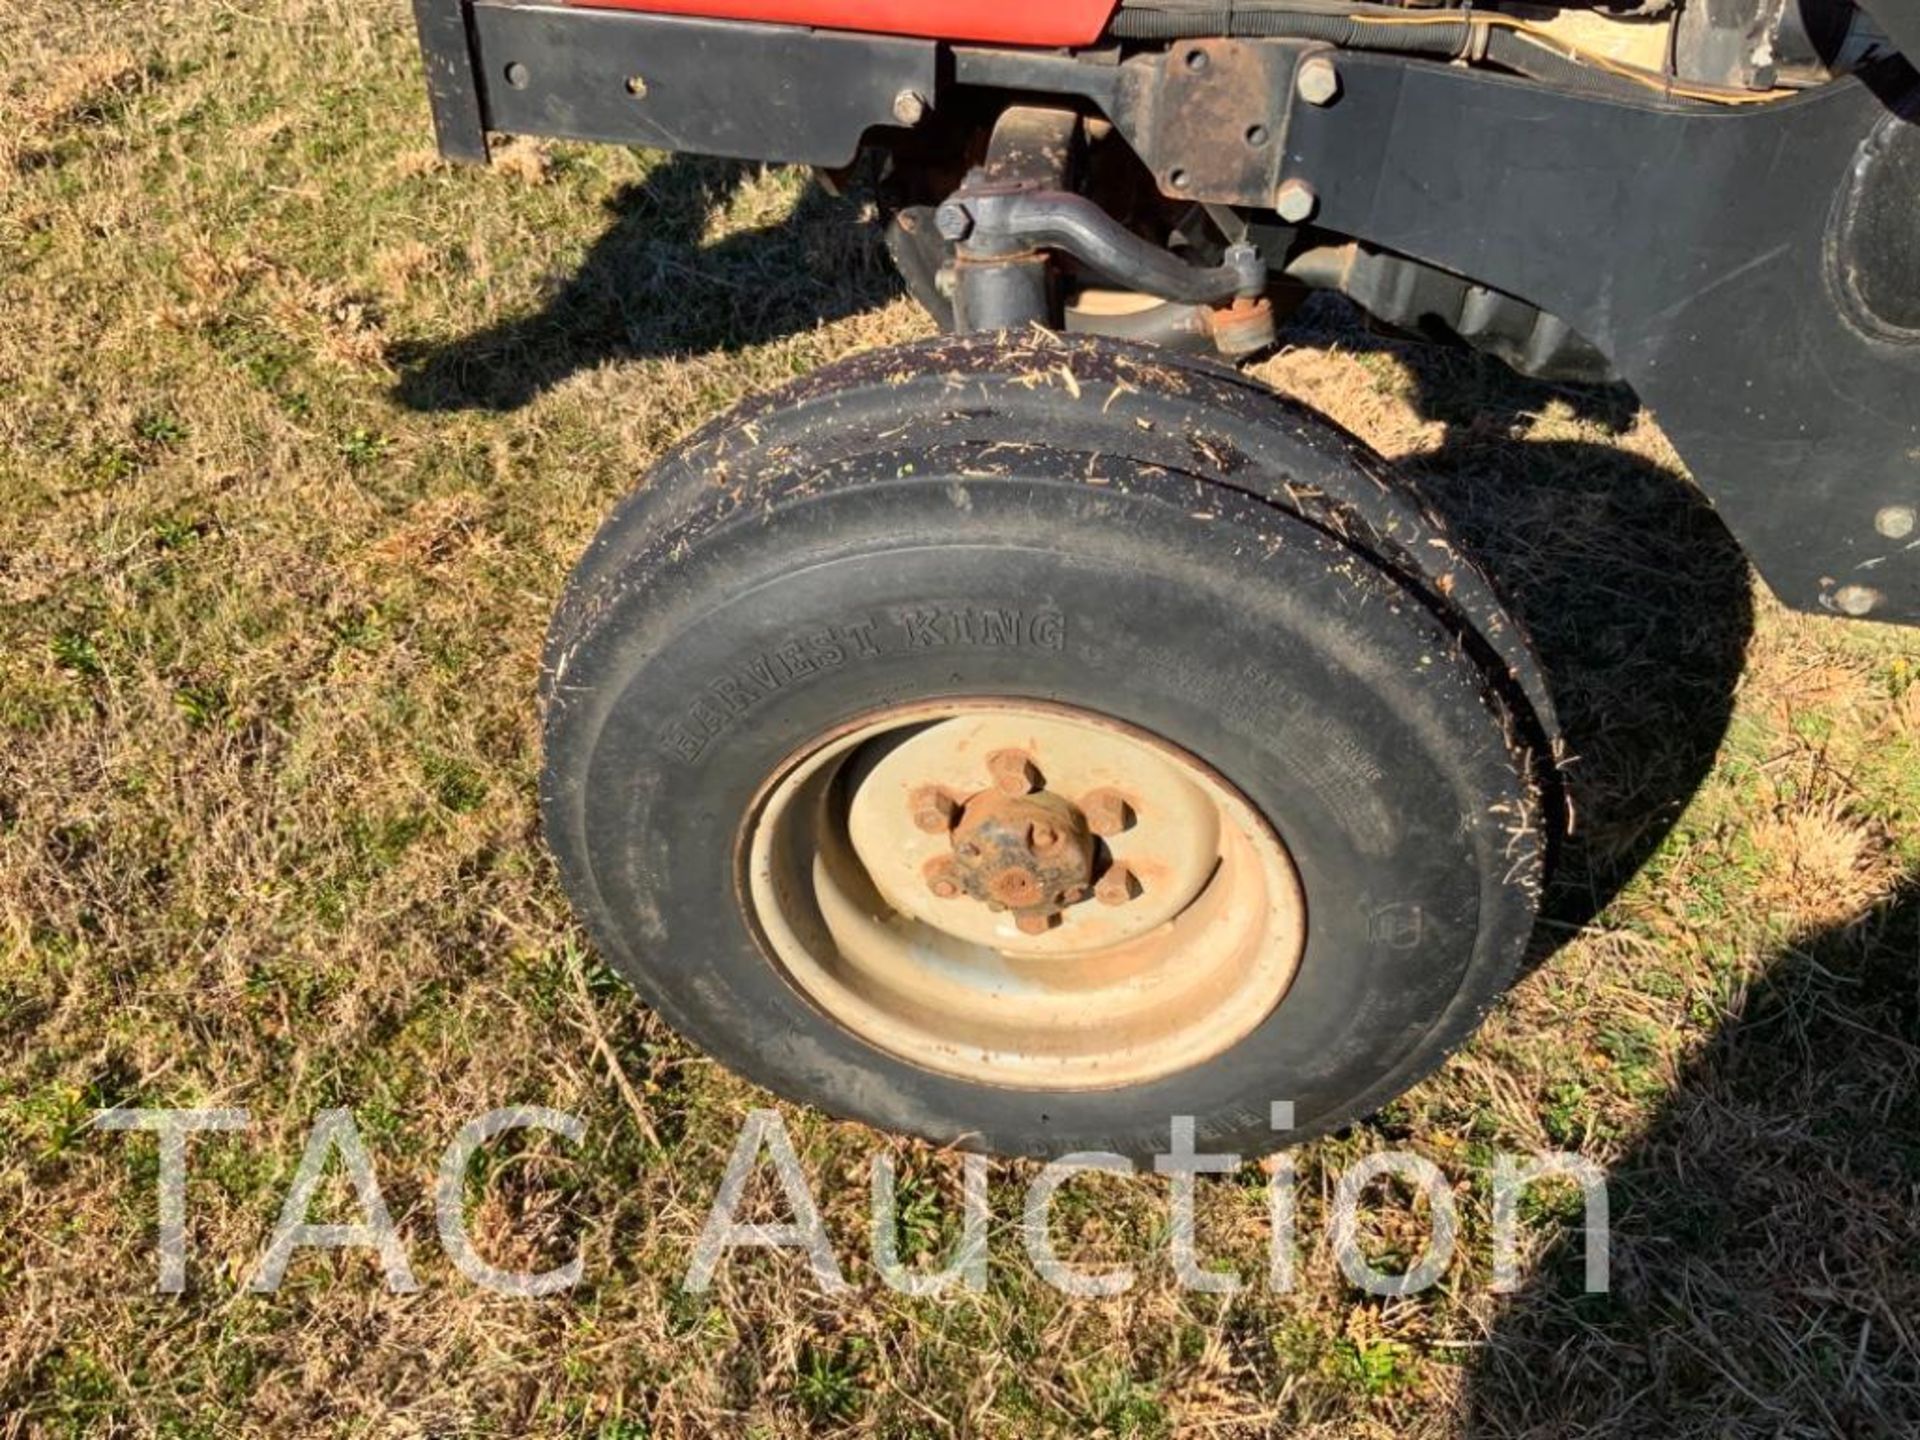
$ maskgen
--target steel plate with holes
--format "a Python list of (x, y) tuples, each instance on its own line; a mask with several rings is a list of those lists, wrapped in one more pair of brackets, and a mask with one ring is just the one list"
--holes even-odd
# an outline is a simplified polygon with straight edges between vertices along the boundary
[(592, 139), (738, 158), (837, 167), (851, 162), (867, 129), (895, 123), (896, 103), (904, 93), (930, 99), (935, 93), (936, 46), (930, 41), (825, 32), (796, 33), (792, 28), (481, 0), (471, 11), (480, 82), (490, 128), (510, 133)]
[(769, 782), (741, 834), (742, 902), (768, 956), (820, 1010), (871, 1044), (925, 1068), (991, 1084), (1054, 1089), (1104, 1089), (1168, 1076), (1225, 1052), (1275, 1010), (1295, 973), (1305, 941), (1301, 885), (1285, 846), (1258, 811), (1220, 777), (1180, 748), (1092, 712), (1028, 702), (973, 702), (890, 711), (812, 744)]

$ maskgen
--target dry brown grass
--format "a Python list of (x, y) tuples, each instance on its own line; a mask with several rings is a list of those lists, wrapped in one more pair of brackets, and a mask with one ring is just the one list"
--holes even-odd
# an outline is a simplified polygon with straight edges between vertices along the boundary
[[(1490, 364), (1388, 345), (1321, 308), (1265, 371), (1403, 459), (1497, 569), (1541, 642), (1572, 734), (1580, 827), (1533, 973), (1462, 1056), (1370, 1124), (1301, 1153), (1303, 1255), (1292, 1295), (1187, 1296), (1167, 1276), (1156, 1182), (1078, 1186), (1062, 1217), (1076, 1254), (1126, 1253), (1142, 1282), (1118, 1301), (1067, 1302), (1035, 1281), (1010, 1230), (1025, 1169), (997, 1166), (993, 1285), (975, 1300), (908, 1302), (882, 1289), (863, 1260), (865, 1157), (890, 1148), (941, 1235), (957, 1173), (950, 1158), (788, 1109), (855, 1292), (827, 1299), (786, 1259), (738, 1261), (704, 1299), (677, 1284), (751, 1091), (668, 1035), (583, 952), (535, 833), (535, 660), (550, 601), (602, 513), (668, 443), (746, 394), (846, 352), (921, 332), (850, 205), (824, 203), (795, 175), (565, 146), (515, 147), (516, 162), (476, 175), (436, 163), (398, 0), (12, 4), (0, 27), (0, 822), (0, 1435), (142, 1435), (1573, 1435), (1911, 1434), (1920, 1423), (1916, 848), (1920, 650), (1906, 634), (1749, 611), (1747, 577), (1648, 421), (1616, 398), (1521, 385)], [(1353, 1155), (1387, 1142), (1427, 1153), (1459, 1180), (1468, 1245), (1446, 1286), (1414, 1301), (1371, 1301), (1339, 1278), (1321, 1226), (1332, 1178)], [(301, 1259), (277, 1296), (242, 1292), (317, 1109), (353, 1106), (425, 1289), (393, 1298), (365, 1260)], [(1569, 1295), (1578, 1262), (1539, 1215), (1526, 1291), (1486, 1294), (1485, 1193), (1471, 1178), (1494, 1149), (1575, 1148), (1616, 1166), (1617, 1293)], [(528, 1141), (475, 1187), (474, 1232), (503, 1264), (586, 1255), (582, 1288), (538, 1305), (486, 1296), (439, 1259), (428, 1208), (436, 1154), (468, 1115), (512, 1102), (557, 1105), (587, 1118), (584, 1148)], [(88, 1131), (88, 1112), (109, 1104), (248, 1106), (250, 1132), (196, 1142), (190, 1294), (152, 1296), (152, 1142)], [(1249, 1272), (1264, 1262), (1258, 1190), (1206, 1186), (1202, 1235)], [(1404, 1252), (1419, 1229), (1388, 1205), (1371, 1243)]]

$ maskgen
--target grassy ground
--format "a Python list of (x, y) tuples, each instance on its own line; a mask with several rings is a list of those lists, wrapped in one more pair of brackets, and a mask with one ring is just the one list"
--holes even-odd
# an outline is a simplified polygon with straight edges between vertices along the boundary
[[(744, 395), (855, 349), (922, 332), (850, 205), (820, 200), (798, 176), (599, 149), (518, 145), (481, 175), (436, 163), (400, 0), (13, 0), (0, 27), (0, 979), (0, 1435), (557, 1435), (1901, 1435), (1920, 1428), (1920, 643), (1907, 633), (1790, 618), (1766, 599), (1626, 397), (1525, 386), (1491, 364), (1381, 344), (1326, 307), (1266, 371), (1408, 463), (1515, 592), (1568, 715), (1581, 826), (1530, 976), (1467, 1052), (1371, 1123), (1300, 1153), (1303, 1251), (1293, 1294), (1183, 1295), (1168, 1277), (1157, 1182), (1077, 1184), (1061, 1213), (1071, 1254), (1141, 1256), (1141, 1283), (1118, 1300), (1069, 1302), (1036, 1281), (1011, 1229), (1025, 1168), (995, 1167), (995, 1265), (987, 1294), (948, 1302), (903, 1300), (880, 1287), (864, 1257), (865, 1159), (884, 1145), (909, 1179), (908, 1250), (938, 1252), (958, 1166), (947, 1156), (786, 1109), (855, 1290), (824, 1298), (789, 1258), (739, 1260), (705, 1298), (676, 1285), (744, 1110), (762, 1098), (671, 1037), (584, 953), (535, 832), (535, 660), (550, 601), (601, 515), (668, 443)], [(1370, 1300), (1340, 1280), (1320, 1227), (1332, 1175), (1382, 1143), (1418, 1150), (1457, 1178), (1467, 1240), (1444, 1286), (1414, 1300)], [(353, 1106), (424, 1289), (394, 1298), (365, 1258), (302, 1258), (278, 1295), (243, 1292), (317, 1109)], [(463, 1282), (431, 1242), (435, 1157), (465, 1117), (513, 1102), (564, 1106), (588, 1120), (586, 1145), (510, 1144), (472, 1191), (476, 1239), (497, 1262), (538, 1268), (583, 1248), (587, 1279), (564, 1299), (516, 1303)], [(1486, 1157), (1540, 1147), (1572, 1148), (1614, 1166), (1615, 1292), (1583, 1298), (1558, 1202), (1534, 1207), (1523, 1290), (1488, 1294)], [(153, 1141), (90, 1131), (95, 1107), (245, 1105), (251, 1131), (195, 1142), (189, 1295), (153, 1296)], [(1204, 1188), (1206, 1245), (1260, 1271), (1262, 1199), (1253, 1181)], [(1374, 1252), (1409, 1254), (1421, 1230), (1401, 1205), (1382, 1203)]]

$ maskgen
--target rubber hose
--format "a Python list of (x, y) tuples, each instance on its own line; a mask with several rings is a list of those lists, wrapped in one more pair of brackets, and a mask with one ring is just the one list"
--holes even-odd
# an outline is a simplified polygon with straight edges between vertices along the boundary
[(1592, 67), (1510, 29), (1493, 28), (1488, 31), (1486, 59), (1525, 76), (1599, 98), (1631, 98), (1643, 101), (1659, 98), (1659, 92), (1620, 76)]
[(1463, 53), (1471, 38), (1469, 24), (1459, 20), (1439, 20), (1421, 24), (1369, 26), (1346, 15), (1288, 11), (1188, 12), (1124, 8), (1114, 17), (1110, 33), (1121, 39), (1167, 40), (1229, 36), (1248, 38), (1281, 38), (1319, 41), (1344, 48), (1434, 55), (1452, 58)]
[[(1110, 32), (1120, 39), (1167, 40), (1225, 37), (1309, 40), (1354, 50), (1411, 54), (1452, 59), (1466, 55), (1473, 43), (1473, 24), (1466, 20), (1436, 20), (1417, 24), (1371, 25), (1347, 15), (1287, 10), (1194, 11), (1124, 7), (1115, 15)], [(1524, 76), (1600, 98), (1649, 100), (1659, 93), (1625, 77), (1591, 67), (1508, 28), (1486, 26), (1484, 58)], [(1684, 103), (1673, 96), (1669, 103)]]

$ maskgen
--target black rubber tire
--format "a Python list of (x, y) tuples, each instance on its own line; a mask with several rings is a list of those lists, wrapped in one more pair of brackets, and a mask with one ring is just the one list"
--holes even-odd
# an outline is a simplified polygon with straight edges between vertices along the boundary
[[(1257, 486), (1202, 437), (1207, 418), (1247, 404), (1248, 385), (1229, 373), (1096, 340), (940, 341), (857, 358), (748, 405), (671, 453), (605, 524), (572, 581), (549, 638), (543, 804), (548, 836), (573, 902), (601, 951), (679, 1031), (733, 1069), (783, 1096), (890, 1129), (1015, 1155), (1102, 1150), (1140, 1158), (1165, 1147), (1171, 1116), (1193, 1116), (1204, 1144), (1245, 1155), (1273, 1149), (1370, 1112), (1432, 1069), (1477, 1023), (1516, 971), (1539, 896), (1543, 832), (1529, 719), (1440, 598), (1321, 526), (1259, 496), (1367, 458), (1318, 417), (1269, 395)], [(1035, 1092), (983, 1085), (925, 1071), (867, 1045), (815, 1008), (761, 951), (738, 903), (737, 839), (755, 792), (799, 747), (853, 718), (902, 702), (971, 695), (1034, 698), (1088, 707), (1166, 737), (1212, 765), (1265, 813), (1289, 846), (1307, 895), (1308, 943), (1296, 979), (1276, 1010), (1218, 1058), (1153, 1083), (1095, 1092)], [(1273, 1101), (1293, 1102), (1293, 1132), (1270, 1129)], [(1017, 612), (1013, 625), (980, 626), (986, 609)]]

